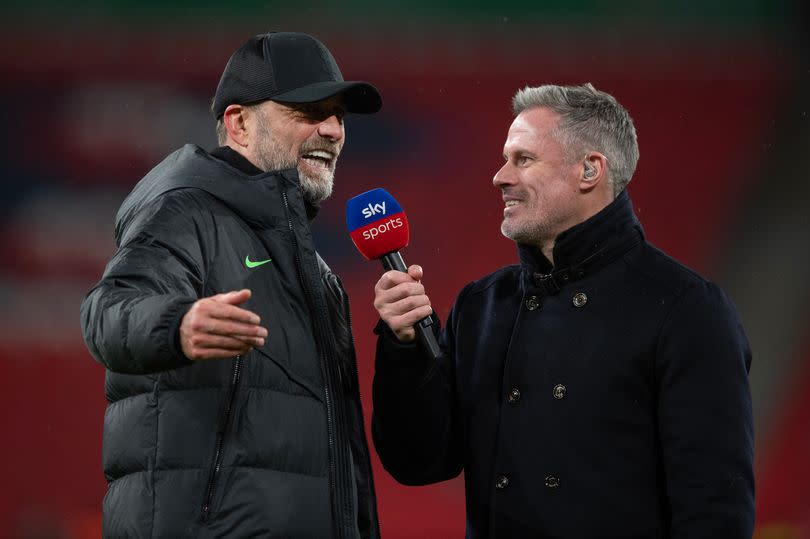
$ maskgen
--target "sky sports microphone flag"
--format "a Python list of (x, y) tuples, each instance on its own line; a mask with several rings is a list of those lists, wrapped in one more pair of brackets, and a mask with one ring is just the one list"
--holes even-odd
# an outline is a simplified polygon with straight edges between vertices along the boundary
[[(347, 225), (353, 242), (364, 257), (370, 260), (380, 259), (385, 270), (396, 270), (407, 273), (407, 267), (399, 251), (409, 244), (409, 227), (405, 213), (395, 199), (385, 189), (377, 188), (356, 196), (347, 201)], [(441, 351), (433, 330), (433, 321), (431, 317), (426, 317), (415, 324), (414, 328), (417, 336), (427, 354), (434, 360), (440, 357)]]
[(407, 246), (409, 242), (409, 227), (407, 218), (401, 207), (394, 198), (385, 189), (377, 188), (356, 196), (347, 201), (347, 211), (346, 216), (347, 226), (354, 244), (364, 257), (370, 260), (382, 258), (386, 254), (391, 253)]

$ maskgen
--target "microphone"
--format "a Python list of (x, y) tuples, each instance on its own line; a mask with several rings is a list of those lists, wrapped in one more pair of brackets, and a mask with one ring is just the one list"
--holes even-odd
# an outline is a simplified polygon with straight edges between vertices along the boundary
[[(356, 196), (347, 201), (346, 220), (352, 241), (363, 256), (369, 260), (380, 259), (385, 270), (395, 270), (407, 273), (407, 267), (399, 251), (409, 244), (409, 227), (407, 217), (398, 202), (384, 189), (376, 188)], [(427, 317), (414, 324), (415, 331), (425, 351), (434, 360), (440, 357), (441, 351), (434, 335), (432, 317)]]

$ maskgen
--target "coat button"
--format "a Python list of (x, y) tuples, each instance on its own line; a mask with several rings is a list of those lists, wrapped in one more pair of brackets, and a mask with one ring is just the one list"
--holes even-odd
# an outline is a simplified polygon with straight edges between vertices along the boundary
[(553, 390), (553, 394), (554, 398), (559, 400), (564, 398), (564, 397), (566, 393), (566, 388), (563, 384), (558, 384), (554, 386)]
[(527, 309), (530, 311), (536, 310), (540, 305), (537, 296), (529, 296), (531, 297), (527, 298), (525, 304)]
[(582, 307), (587, 303), (588, 299), (587, 295), (583, 292), (579, 292), (573, 296), (572, 302), (575, 307)]
[(509, 484), (509, 480), (508, 476), (504, 475), (499, 475), (496, 479), (495, 485), (496, 489), (501, 490), (507, 488)]
[(519, 401), (521, 397), (521, 393), (519, 389), (517, 388), (512, 388), (507, 395), (507, 401), (511, 404), (515, 404)]
[(558, 488), (560, 484), (559, 478), (555, 476), (551, 475), (549, 475), (545, 477), (545, 486), (548, 488)]

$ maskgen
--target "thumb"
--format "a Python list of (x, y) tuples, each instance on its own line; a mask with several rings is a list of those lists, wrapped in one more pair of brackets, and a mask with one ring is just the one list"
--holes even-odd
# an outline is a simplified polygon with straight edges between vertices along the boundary
[(216, 301), (233, 305), (238, 305), (243, 303), (251, 297), (252, 293), (250, 289), (243, 289), (236, 291), (232, 291), (225, 293), (215, 295), (210, 298)]
[(420, 281), (423, 277), (423, 270), (421, 266), (417, 265), (411, 265), (408, 269), (408, 275), (416, 281)]

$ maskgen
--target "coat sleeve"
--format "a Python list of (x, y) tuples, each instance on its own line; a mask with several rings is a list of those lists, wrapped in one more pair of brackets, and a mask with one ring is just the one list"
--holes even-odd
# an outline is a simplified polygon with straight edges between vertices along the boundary
[(752, 406), (748, 378), (751, 356), (748, 342), (734, 307), (718, 286), (702, 282), (685, 291), (676, 303), (663, 326), (659, 341), (656, 368), (659, 391), (658, 418), (671, 520), (671, 539), (699, 539), (704, 538), (751, 539), (754, 522), (753, 432)]
[(436, 363), (428, 358), (417, 343), (401, 343), (381, 320), (377, 327), (378, 339), (373, 394), (372, 438), (384, 468), (399, 482), (406, 485), (424, 485), (449, 479), (458, 475), (463, 468), (462, 451), (462, 427), (455, 395), (455, 379), (454, 336), (459, 310), (468, 286), (461, 292), (448, 318), (448, 324), (438, 337), (444, 355)]
[(107, 266), (101, 280), (85, 297), (81, 306), (81, 322), (85, 341), (93, 357), (111, 371), (128, 374), (145, 374), (173, 369), (190, 363), (180, 348), (178, 331), (182, 317), (202, 293), (205, 266), (201, 243), (193, 218), (196, 209), (194, 197), (186, 191), (172, 191), (160, 197), (139, 211), (127, 228), (117, 251)]

